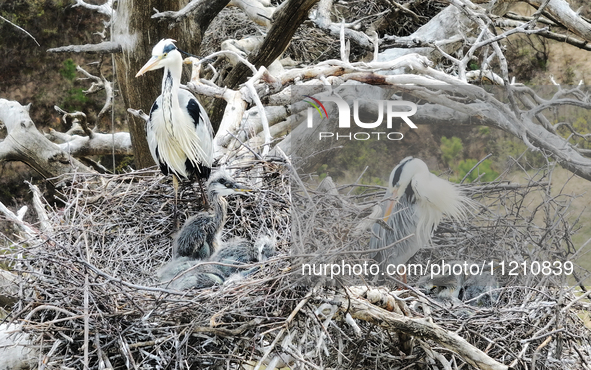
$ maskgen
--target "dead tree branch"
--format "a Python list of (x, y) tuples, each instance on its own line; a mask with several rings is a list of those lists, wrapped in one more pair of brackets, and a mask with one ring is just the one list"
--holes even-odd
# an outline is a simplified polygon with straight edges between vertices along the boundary
[(123, 50), (121, 45), (117, 42), (111, 41), (107, 41), (97, 44), (73, 45), (47, 49), (47, 51), (51, 53), (64, 53), (69, 52), (78, 53), (103, 54), (122, 53)]

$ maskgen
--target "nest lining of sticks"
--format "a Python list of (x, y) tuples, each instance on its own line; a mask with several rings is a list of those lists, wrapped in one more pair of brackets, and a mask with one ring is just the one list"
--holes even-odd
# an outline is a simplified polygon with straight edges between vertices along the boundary
[[(400, 314), (417, 321), (429, 317), (437, 327), (457, 334), (496, 361), (524, 369), (579, 369), (591, 363), (590, 333), (577, 315), (582, 303), (564, 281), (549, 282), (547, 278), (515, 278), (502, 282), (496, 302), (490, 308), (439, 301), (413, 288), (394, 291), (384, 288), (348, 287), (346, 280), (330, 285), (306, 285), (298, 281), (298, 258), (290, 250), (293, 243), (305, 244), (307, 253), (320, 253), (322, 262), (346, 256), (353, 261), (362, 253), (370, 234), (363, 231), (364, 220), (384, 192), (376, 187), (348, 194), (353, 185), (327, 191), (301, 182), (281, 160), (242, 164), (236, 171), (236, 179), (258, 189), (251, 197), (231, 197), (223, 239), (238, 235), (252, 240), (263, 233), (276, 237), (279, 254), (246, 278), (207, 289), (176, 292), (159, 285), (154, 277), (156, 269), (171, 258), (173, 226), (171, 182), (155, 172), (138, 172), (126, 175), (88, 177), (74, 182), (62, 196), (66, 206), (46, 209), (51, 229), (20, 243), (2, 257), (20, 277), (19, 300), (9, 317), (40, 347), (45, 368), (82, 368), (86, 363), (90, 369), (227, 368), (240, 368), (258, 361), (296, 368), (365, 368), (388, 369), (416, 364), (422, 368), (459, 368), (470, 361), (428, 335), (412, 337), (391, 328), (392, 315)], [(421, 251), (414, 259), (479, 259), (568, 258), (570, 238), (577, 228), (566, 221), (570, 196), (547, 196), (545, 178), (539, 178), (524, 186), (502, 183), (465, 186), (482, 205), (465, 225), (443, 223), (433, 238), (437, 247)], [(197, 186), (184, 185), (179, 207), (185, 217), (195, 213), (199, 197)], [(305, 227), (299, 227), (304, 218), (315, 219)], [(523, 206), (537, 200), (539, 207)], [(586, 272), (576, 268), (579, 277)]]
[[(386, 34), (400, 36), (408, 36), (445, 7), (437, 1), (415, 1), (410, 6), (410, 11), (406, 12), (394, 7), (388, 0), (373, 0), (371, 1), (354, 1), (343, 3), (337, 3), (331, 10), (331, 18), (333, 22), (356, 22), (355, 31), (366, 32), (377, 27), (380, 35)], [(340, 58), (340, 46), (338, 42), (338, 36), (332, 35), (325, 30), (316, 27), (310, 21), (303, 27), (299, 27), (283, 55), (297, 62), (305, 64), (313, 64), (319, 61)], [(263, 27), (254, 23), (240, 10), (234, 7), (226, 7), (220, 12), (206, 32), (201, 49), (201, 54), (208, 55), (219, 50), (222, 42), (231, 39), (239, 40), (245, 37), (266, 35), (267, 30)], [(353, 42), (350, 56), (351, 60), (360, 60), (365, 57), (368, 51)], [(401, 5), (410, 1), (399, 1)], [(416, 15), (420, 19), (413, 19)]]

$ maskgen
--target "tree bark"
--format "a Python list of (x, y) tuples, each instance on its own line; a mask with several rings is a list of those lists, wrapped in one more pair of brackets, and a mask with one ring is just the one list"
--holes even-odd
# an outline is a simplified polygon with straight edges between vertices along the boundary
[[(282, 5), (282, 7), (273, 14), (273, 24), (266, 37), (262, 45), (254, 52), (250, 54), (248, 59), (257, 69), (262, 66), (268, 67), (272, 62), (280, 56), (290, 43), (294, 34), (302, 22), (307, 19), (309, 11), (319, 0), (288, 0), (287, 4)], [(224, 85), (230, 88), (235, 88), (241, 83), (246, 81), (248, 73), (251, 73), (250, 69), (244, 64), (238, 64), (231, 71), (224, 81)], [(212, 124), (215, 132), (217, 132), (221, 119), (226, 105), (225, 101), (216, 101), (212, 114), (213, 120)]]
[[(308, 17), (308, 13), (311, 8), (318, 0), (288, 0), (288, 3), (281, 7), (273, 16), (273, 24), (260, 48), (250, 55), (248, 59), (257, 69), (262, 66), (268, 67), (272, 62), (280, 56), (290, 43), (294, 34), (302, 22)], [(231, 88), (235, 88), (239, 84), (246, 81), (248, 73), (251, 73), (249, 68), (243, 64), (238, 64), (232, 71), (225, 80), (225, 85)]]

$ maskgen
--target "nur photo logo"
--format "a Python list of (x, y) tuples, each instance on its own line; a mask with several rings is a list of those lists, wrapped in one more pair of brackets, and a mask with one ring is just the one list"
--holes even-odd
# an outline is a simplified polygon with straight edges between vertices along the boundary
[(314, 128), (315, 112), (318, 112), (318, 121), (326, 119), (331, 119), (325, 106), (325, 102), (331, 102), (336, 104), (338, 111), (338, 129), (342, 132), (331, 131), (323, 131), (319, 133), (319, 140), (330, 138), (334, 138), (343, 140), (368, 140), (373, 137), (375, 139), (400, 140), (403, 138), (403, 134), (399, 132), (389, 131), (377, 131), (369, 132), (365, 131), (342, 133), (343, 129), (348, 129), (352, 128), (351, 117), (355, 126), (362, 129), (378, 129), (386, 121), (386, 130), (391, 130), (394, 118), (400, 118), (412, 129), (418, 128), (409, 117), (415, 114), (417, 110), (416, 104), (410, 101), (398, 100), (377, 100), (374, 102), (363, 104), (376, 104), (377, 112), (377, 117), (375, 121), (371, 122), (363, 122), (360, 118), (360, 112), (362, 109), (360, 103), (360, 99), (353, 100), (353, 114), (351, 114), (351, 108), (349, 103), (339, 96), (335, 94), (321, 96), (322, 101), (309, 95), (304, 95), (304, 101), (311, 105), (307, 111), (307, 128)]

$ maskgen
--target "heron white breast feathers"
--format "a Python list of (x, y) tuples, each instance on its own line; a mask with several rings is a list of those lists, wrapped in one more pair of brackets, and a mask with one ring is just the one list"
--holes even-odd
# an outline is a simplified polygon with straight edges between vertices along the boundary
[(164, 174), (172, 173), (181, 178), (189, 179), (194, 175), (201, 179), (208, 179), (213, 161), (213, 130), (209, 119), (204, 109), (190, 92), (180, 88), (180, 83), (182, 71), (182, 56), (172, 39), (164, 39), (154, 46), (151, 59), (136, 73), (136, 78), (148, 71), (163, 68), (162, 92), (152, 106), (147, 127), (147, 139), (152, 157), (159, 166)]

